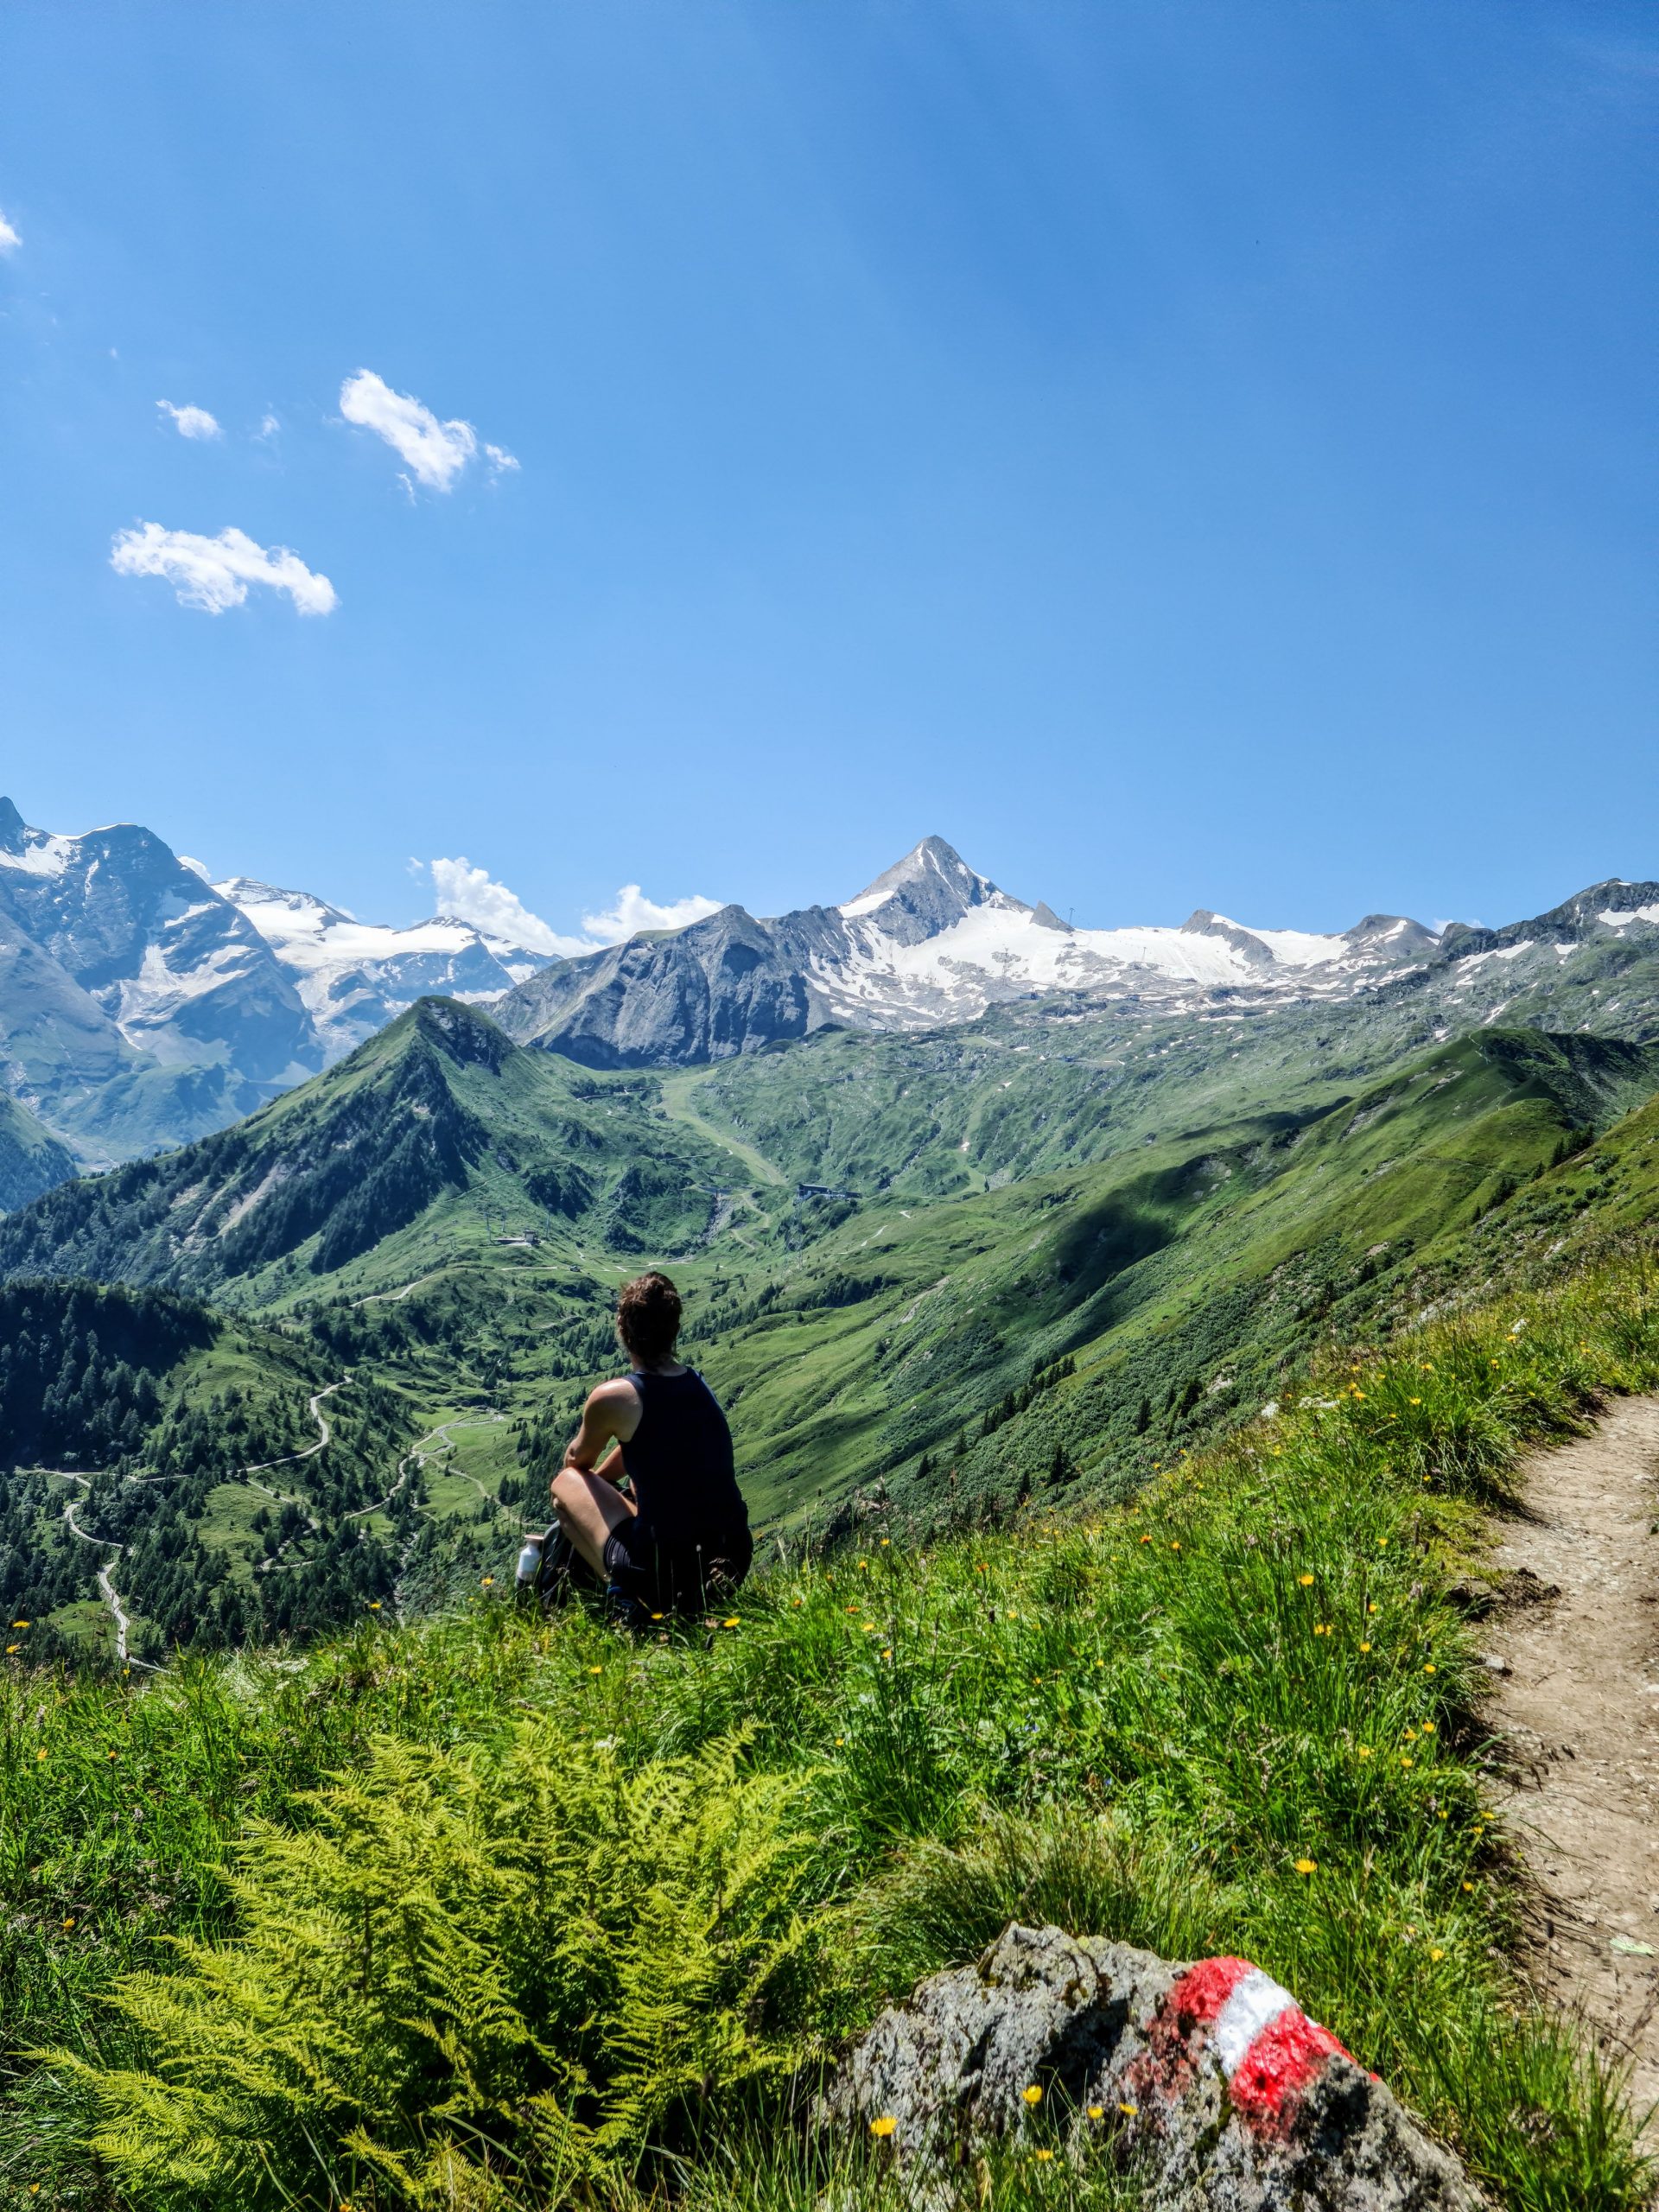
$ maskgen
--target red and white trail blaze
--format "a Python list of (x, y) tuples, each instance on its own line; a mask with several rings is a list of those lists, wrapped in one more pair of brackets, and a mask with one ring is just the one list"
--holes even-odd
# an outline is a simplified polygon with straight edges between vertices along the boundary
[(1207, 2048), (1226, 2078), (1231, 2105), (1247, 2124), (1262, 2132), (1281, 2133), (1290, 2126), (1301, 2094), (1332, 2057), (1351, 2057), (1335, 2037), (1305, 2015), (1287, 1992), (1247, 1960), (1223, 1955), (1199, 1961), (1178, 1978), (1165, 1998), (1149, 2039), (1150, 2048), (1136, 2069), (1141, 2093), (1172, 2098), (1180, 2095), (1194, 2069), (1194, 2042)]

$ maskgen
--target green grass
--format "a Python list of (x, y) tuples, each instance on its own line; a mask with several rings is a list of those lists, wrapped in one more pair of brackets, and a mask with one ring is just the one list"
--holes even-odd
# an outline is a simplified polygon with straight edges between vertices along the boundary
[[(851, 2145), (811, 2145), (779, 2114), (785, 2083), (920, 1972), (971, 1956), (1009, 1916), (1044, 1916), (1179, 1955), (1240, 1950), (1268, 1968), (1450, 2141), (1511, 2212), (1611, 2212), (1643, 2202), (1649, 2180), (1616, 2086), (1560, 2024), (1533, 2012), (1511, 1961), (1522, 1874), (1479, 1784), (1481, 1671), (1451, 1592), (1522, 1448), (1580, 1427), (1602, 1394), (1659, 1382), (1659, 1281), (1630, 1260), (1322, 1370), (1296, 1403), (1179, 1466), (1131, 1506), (920, 1547), (878, 1511), (847, 1556), (784, 1564), (746, 1589), (729, 1624), (634, 1642), (579, 1611), (542, 1627), (486, 1589), (448, 1617), (394, 1630), (375, 1622), (307, 1653), (181, 1662), (160, 1680), (87, 1681), (12, 1660), (0, 1700), (0, 1994), (11, 2069), (0, 2108), (0, 2202), (217, 2207), (553, 2203), (576, 2183), (736, 2206), (803, 2206)], [(709, 1804), (726, 1808), (721, 1836), (679, 1850)], [(1058, 2180), (1021, 2172), (1014, 2201), (1047, 2202)], [(1064, 2186), (1105, 2205), (1119, 2183), (1105, 2173)], [(709, 1867), (733, 1873), (711, 1911)]]

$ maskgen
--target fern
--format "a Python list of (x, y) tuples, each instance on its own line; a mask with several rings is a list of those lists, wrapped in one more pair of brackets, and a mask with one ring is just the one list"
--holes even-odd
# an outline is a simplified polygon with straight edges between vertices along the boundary
[(813, 1848), (802, 1778), (745, 1773), (737, 1740), (628, 1773), (607, 1751), (524, 1726), (497, 1751), (432, 1749), (380, 1739), (362, 1771), (304, 1801), (308, 1827), (253, 1826), (231, 1878), (241, 1933), (232, 1943), (180, 1942), (178, 1971), (124, 1977), (113, 1998), (146, 2056), (142, 2070), (54, 2058), (89, 2089), (98, 2117), (92, 2147), (133, 2195), (163, 2207), (210, 2201), (226, 2212), (347, 2199), (372, 2175), (377, 2203), (490, 2205), (503, 2177), (553, 2190), (626, 2173), (678, 2108), (710, 2094), (768, 2079), (799, 2062), (804, 2024), (792, 1999), (821, 1962), (823, 1917), (810, 1909)]

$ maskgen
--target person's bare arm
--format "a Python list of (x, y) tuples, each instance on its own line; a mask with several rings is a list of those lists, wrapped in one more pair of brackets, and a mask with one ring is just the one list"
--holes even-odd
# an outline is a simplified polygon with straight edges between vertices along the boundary
[(582, 1470), (615, 1484), (626, 1471), (620, 1449), (639, 1423), (639, 1404), (638, 1393), (625, 1378), (599, 1385), (590, 1395), (584, 1406), (581, 1426), (565, 1451), (563, 1465)]

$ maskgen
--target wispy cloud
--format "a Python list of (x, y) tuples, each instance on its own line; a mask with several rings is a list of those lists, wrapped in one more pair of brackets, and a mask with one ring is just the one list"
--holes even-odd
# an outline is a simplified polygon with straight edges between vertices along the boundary
[(255, 435), (259, 440), (267, 440), (276, 435), (280, 432), (282, 426), (279, 419), (274, 412), (267, 411), (262, 417), (258, 429)]
[(416, 481), (432, 489), (447, 493), (481, 451), (492, 473), (519, 467), (516, 458), (499, 446), (483, 442), (473, 424), (461, 418), (442, 421), (416, 397), (395, 391), (376, 373), (363, 368), (345, 380), (339, 397), (341, 414), (347, 422), (372, 430), (393, 448)]
[(166, 529), (152, 522), (118, 532), (111, 553), (111, 566), (121, 575), (161, 578), (171, 584), (181, 605), (216, 614), (245, 603), (251, 586), (267, 587), (289, 594), (296, 611), (302, 615), (327, 615), (340, 603), (331, 582), (283, 547), (264, 548), (238, 529), (228, 528), (214, 537)]
[(0, 212), (0, 255), (10, 254), (22, 245), (22, 237), (14, 226)]
[(208, 410), (193, 404), (179, 406), (166, 399), (157, 399), (156, 406), (172, 419), (180, 435), (187, 439), (195, 441), (218, 439), (223, 435), (220, 423)]
[(645, 898), (638, 884), (620, 888), (613, 906), (603, 913), (582, 915), (582, 935), (561, 935), (526, 908), (515, 893), (463, 857), (435, 859), (429, 863), (439, 913), (467, 922), (486, 935), (553, 958), (593, 952), (645, 929), (675, 930), (717, 910), (720, 903), (696, 894), (662, 905)]

